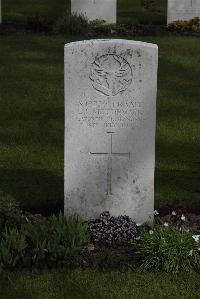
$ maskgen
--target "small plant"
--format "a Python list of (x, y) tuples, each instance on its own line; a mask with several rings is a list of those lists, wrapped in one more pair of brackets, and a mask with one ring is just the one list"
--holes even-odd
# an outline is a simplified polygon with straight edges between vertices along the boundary
[(180, 20), (176, 21), (173, 22), (168, 25), (168, 29), (172, 31), (189, 32), (200, 32), (200, 18), (198, 17), (196, 17), (188, 21), (184, 21)]
[(5, 267), (16, 267), (20, 265), (27, 266), (39, 266), (47, 264), (50, 262), (57, 262), (64, 259), (67, 254), (71, 254), (78, 253), (86, 244), (89, 239), (88, 234), (88, 228), (86, 224), (81, 221), (78, 217), (73, 217), (65, 218), (61, 213), (57, 216), (53, 215), (52, 217), (35, 222), (29, 221), (23, 224), (20, 222), (20, 228), (15, 228), (8, 226), (5, 227), (1, 234), (0, 243), (0, 263)]
[(23, 215), (21, 210), (19, 209), (18, 205), (14, 202), (7, 202), (2, 201), (1, 203), (0, 201), (0, 232), (3, 231), (6, 226), (11, 228), (15, 227), (20, 228), (25, 222), (26, 224), (26, 219)]
[(37, 264), (45, 261), (48, 250), (47, 249), (47, 242), (49, 237), (49, 233), (48, 224), (44, 222), (38, 222), (36, 223), (31, 223), (26, 225), (25, 228), (25, 233), (29, 246), (31, 253), (32, 264)]
[(73, 15), (68, 14), (67, 16), (57, 21), (58, 22), (54, 25), (53, 32), (57, 34), (57, 33), (79, 35), (86, 35), (88, 32), (89, 28), (89, 24), (87, 19), (82, 15), (73, 14)]
[(178, 229), (173, 227), (171, 228), (160, 228), (143, 233), (139, 241), (136, 245), (137, 252), (140, 257), (142, 261), (141, 269), (154, 272), (164, 271), (169, 273), (190, 272), (196, 269), (200, 269), (200, 253), (199, 249), (200, 245), (194, 240), (190, 234)]
[(48, 241), (47, 249), (49, 253), (54, 260), (63, 259), (67, 254), (71, 254), (79, 252), (84, 246), (88, 240), (88, 234), (87, 232), (88, 228), (86, 224), (79, 220), (79, 218), (74, 216), (75, 217), (69, 216), (71, 217), (65, 218), (61, 213), (57, 216), (53, 215), (50, 221), (50, 237)]
[(27, 29), (31, 31), (32, 32), (37, 33), (44, 32), (46, 33), (50, 31), (50, 26), (44, 17), (43, 17), (36, 13), (36, 14), (32, 16), (28, 16), (26, 21), (26, 25)]
[(105, 26), (106, 22), (105, 20), (97, 19), (90, 21), (90, 23), (89, 23), (92, 28), (101, 27), (101, 26)]
[(27, 244), (25, 235), (22, 232), (15, 228), (10, 228), (6, 227), (4, 232), (2, 233), (2, 237), (0, 243), (0, 261), (4, 266), (13, 268), (19, 265), (22, 260), (23, 262), (25, 255), (25, 249), (27, 248), (28, 244)]
[(126, 244), (131, 241), (134, 240), (138, 233), (138, 230), (136, 224), (133, 220), (127, 216), (119, 216), (117, 217), (111, 216), (109, 212), (106, 211), (101, 214), (99, 218), (90, 221), (89, 224), (89, 228), (91, 236), (92, 242), (97, 243), (109, 246)]

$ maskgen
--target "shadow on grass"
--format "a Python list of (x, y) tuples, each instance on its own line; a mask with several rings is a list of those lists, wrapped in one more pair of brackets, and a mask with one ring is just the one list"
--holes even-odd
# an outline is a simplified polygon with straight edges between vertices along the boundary
[(200, 147), (194, 142), (178, 141), (170, 143), (163, 140), (158, 139), (156, 143), (156, 151), (157, 165), (155, 173), (156, 206), (159, 210), (165, 212), (163, 213), (169, 212), (170, 208), (176, 205), (181, 204), (187, 207), (191, 212), (198, 213), (200, 212), (200, 207), (199, 203), (200, 199), (199, 174), (200, 165), (199, 160), (199, 155)]
[(41, 213), (47, 215), (51, 214), (53, 212), (58, 212), (63, 209), (64, 201), (64, 181), (63, 176), (57, 176), (45, 170), (21, 169), (0, 169), (0, 180), (1, 196), (10, 196), (18, 202), (23, 209), (36, 213)]
[[(195, 78), (199, 78), (199, 70), (193, 65), (189, 66), (189, 64), (183, 65), (183, 63), (173, 61), (172, 58), (167, 58), (162, 55), (159, 59), (158, 82), (158, 91), (165, 92), (173, 98), (177, 97), (183, 99), (190, 99), (190, 104), (195, 103), (199, 103), (198, 98), (198, 94), (200, 90), (199, 87), (199, 82)], [(184, 56), (182, 56), (183, 60), (184, 62)], [(195, 64), (195, 61), (192, 62)]]
[(156, 170), (155, 184), (156, 196), (156, 207), (166, 213), (173, 206), (179, 204), (183, 204), (190, 210), (196, 213), (200, 213), (200, 207), (199, 203), (200, 199), (199, 176), (200, 167), (199, 154), (200, 149), (199, 138), (197, 133), (199, 116), (199, 104), (198, 95), (200, 90), (198, 83), (198, 70), (193, 59), (193, 64), (189, 65), (187, 58), (187, 47), (182, 53), (183, 59), (178, 62), (171, 57), (167, 58), (161, 53), (159, 68), (159, 81), (157, 119), (156, 158), (157, 165)]
[(200, 207), (199, 203), (200, 199), (200, 188), (198, 188), (199, 180), (199, 176), (197, 172), (190, 171), (190, 170), (186, 171), (176, 170), (164, 170), (156, 169), (155, 184), (156, 196), (156, 200), (155, 204), (157, 209), (163, 214), (170, 213), (175, 206), (181, 205), (187, 208), (189, 212), (200, 213)]

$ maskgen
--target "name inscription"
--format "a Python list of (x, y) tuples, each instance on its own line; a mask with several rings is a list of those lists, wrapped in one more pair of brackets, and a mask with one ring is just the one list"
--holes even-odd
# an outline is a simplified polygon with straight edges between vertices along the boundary
[(110, 98), (106, 100), (89, 100), (91, 99), (86, 100), (82, 100), (79, 102), (78, 115), (78, 120), (81, 125), (86, 125), (90, 127), (94, 127), (98, 126), (106, 128), (135, 128), (136, 122), (144, 120), (144, 102), (142, 101), (129, 100), (117, 101)]

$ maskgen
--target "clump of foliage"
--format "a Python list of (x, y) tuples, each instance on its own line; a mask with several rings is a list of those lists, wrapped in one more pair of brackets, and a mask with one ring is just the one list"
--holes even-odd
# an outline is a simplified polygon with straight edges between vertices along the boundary
[(50, 25), (45, 18), (36, 13), (36, 14), (32, 16), (28, 16), (26, 22), (26, 26), (27, 30), (28, 30), (35, 33), (39, 33), (43, 32), (46, 33), (50, 31), (51, 30)]
[(0, 233), (6, 227), (14, 228), (15, 227), (20, 228), (22, 224), (24, 224), (26, 223), (26, 219), (24, 216), (17, 203), (9, 201), (10, 202), (5, 201), (1, 201), (0, 204)]
[(90, 27), (95, 28), (102, 27), (100, 26), (105, 26), (106, 25), (107, 27), (105, 20), (100, 19), (97, 19), (90, 21), (89, 25), (90, 23)]
[(50, 227), (50, 237), (47, 244), (47, 249), (51, 257), (55, 260), (59, 259), (63, 259), (67, 254), (73, 254), (79, 252), (84, 246), (88, 241), (88, 228), (86, 224), (79, 220), (79, 218), (75, 216), (71, 216), (66, 219), (61, 213), (57, 216), (52, 216), (49, 223)]
[(168, 25), (168, 29), (172, 31), (187, 32), (195, 32), (199, 33), (200, 31), (200, 18), (198, 17), (196, 17), (188, 21), (184, 21), (180, 20), (176, 21), (173, 22)]
[(28, 246), (25, 235), (24, 235), (22, 231), (21, 231), (16, 228), (8, 228), (6, 227), (4, 232), (2, 232), (2, 236), (0, 242), (0, 263), (6, 267), (13, 268), (19, 266), (24, 260), (26, 253), (25, 249), (26, 250)]
[(104, 35), (102, 36), (113, 34), (111, 35), (115, 34), (116, 35), (121, 33), (122, 30), (123, 32), (123, 27), (126, 25), (120, 26), (116, 24), (108, 24), (104, 21), (106, 20), (99, 19), (95, 19), (97, 20), (90, 21), (89, 26), (89, 32), (93, 37), (95, 36), (100, 37), (98, 36)]
[[(73, 216), (67, 218), (62, 214), (50, 216), (51, 217), (33, 221), (23, 216), (21, 211), (15, 206), (11, 205), (8, 211), (4, 205), (4, 210), (0, 209), (4, 219), (1, 224), (0, 241), (0, 265), (7, 268), (10, 267), (14, 268), (20, 266), (42, 266), (60, 262), (58, 261), (63, 261), (68, 254), (72, 254), (80, 252), (83, 247), (85, 246), (88, 241), (88, 226), (77, 217)], [(5, 211), (5, 216), (2, 212)]]
[(136, 245), (137, 252), (142, 261), (141, 270), (156, 272), (162, 271), (170, 273), (191, 272), (196, 269), (200, 271), (200, 244), (193, 239), (191, 234), (188, 233), (175, 227), (167, 228), (159, 227), (147, 232), (143, 232), (143, 233), (139, 241)]
[(131, 241), (134, 240), (138, 233), (138, 230), (136, 224), (130, 217), (126, 216), (120, 216), (116, 217), (109, 215), (111, 214), (107, 211), (106, 211), (101, 214), (99, 218), (90, 221), (89, 224), (89, 228), (91, 236), (91, 238), (94, 243), (98, 243), (104, 245), (111, 246), (121, 244), (126, 244)]
[(73, 14), (73, 15), (68, 14), (68, 15), (61, 19), (57, 21), (53, 28), (53, 32), (57, 34), (58, 33), (64, 34), (81, 35), (85, 35), (88, 33), (89, 27), (89, 23), (87, 19), (82, 15)]
[(41, 221), (39, 222), (31, 223), (31, 222), (25, 226), (25, 230), (24, 231), (26, 238), (27, 241), (29, 245), (27, 253), (28, 256), (30, 261), (30, 264), (33, 265), (37, 266), (38, 265), (45, 264), (47, 257), (48, 250), (47, 249), (47, 244), (49, 236), (49, 227), (45, 221)]

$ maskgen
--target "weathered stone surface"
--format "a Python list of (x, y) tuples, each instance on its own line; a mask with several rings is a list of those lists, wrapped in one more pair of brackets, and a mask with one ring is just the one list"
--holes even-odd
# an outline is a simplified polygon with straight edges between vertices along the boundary
[(168, 24), (174, 21), (181, 20), (189, 20), (195, 17), (200, 17), (200, 0), (168, 0), (168, 7), (167, 22)]
[(71, 0), (71, 10), (72, 14), (81, 14), (85, 16), (91, 21), (97, 19), (104, 20), (108, 23), (116, 23), (116, 16), (117, 4), (116, 0)]
[(157, 82), (157, 57), (158, 53), (156, 45), (141, 42), (124, 40), (92, 40), (65, 44), (65, 51), (65, 215), (76, 213), (87, 219), (96, 217), (103, 211), (108, 211), (115, 216), (125, 214), (140, 222), (151, 219), (154, 206), (154, 176), (155, 142), (156, 98)]

